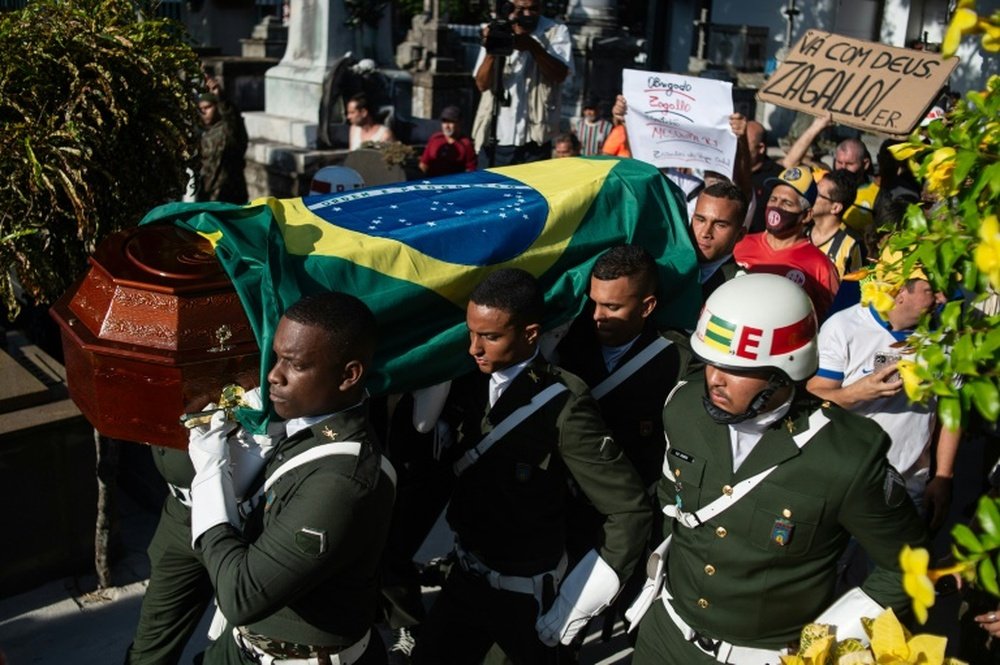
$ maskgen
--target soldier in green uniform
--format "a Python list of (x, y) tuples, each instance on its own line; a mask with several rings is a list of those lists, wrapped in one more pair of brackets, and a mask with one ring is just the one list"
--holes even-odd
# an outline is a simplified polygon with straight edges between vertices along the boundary
[(150, 578), (144, 595), (136, 632), (125, 659), (126, 665), (177, 665), (185, 647), (205, 612), (213, 594), (212, 587), (199, 553), (192, 550), (190, 542), (190, 484), (195, 472), (186, 451), (156, 446), (152, 448), (152, 456), (157, 469), (168, 485), (168, 492), (154, 536), (148, 548), (150, 564)]
[[(195, 473), (187, 451), (157, 446), (152, 448), (153, 462), (169, 488), (157, 527), (148, 549), (150, 564), (150, 577), (143, 599), (136, 632), (125, 658), (126, 665), (176, 665), (212, 599), (213, 589), (200, 553), (191, 547), (191, 482)], [(236, 485), (234, 494), (245, 502), (255, 500), (260, 488), (259, 472), (273, 444), (269, 435), (249, 435), (241, 429), (228, 442), (231, 459), (234, 463)], [(259, 409), (260, 403), (259, 390), (251, 390), (244, 395), (245, 401)]]
[[(481, 372), (454, 383), (445, 415), (454, 426), (455, 482), (447, 518), (457, 537), (456, 562), (427, 618), (413, 654), (413, 662), (437, 665), (478, 663), (495, 641), (514, 663), (552, 663), (557, 642), (568, 644), (590, 618), (609, 604), (643, 552), (651, 514), (640, 479), (601, 419), (597, 406), (580, 379), (544, 361), (536, 352), (544, 305), (540, 287), (531, 275), (521, 270), (503, 269), (490, 274), (471, 294), (467, 310), (471, 354)], [(600, 549), (589, 552), (559, 586), (566, 567), (566, 513), (570, 476), (606, 519)]]
[[(686, 371), (690, 355), (685, 340), (673, 340), (674, 333), (660, 334), (651, 317), (657, 305), (657, 269), (654, 259), (645, 249), (634, 245), (620, 245), (612, 248), (598, 258), (591, 273), (588, 304), (557, 348), (559, 365), (583, 379), (588, 385), (615, 440), (635, 467), (650, 498), (650, 507), (656, 511), (647, 541), (655, 547), (662, 529), (662, 518), (655, 506), (654, 487), (660, 476), (665, 445), (663, 434), (662, 411), (666, 396)], [(575, 496), (570, 509), (570, 558), (573, 562), (600, 542), (603, 517), (584, 497)], [(605, 631), (609, 631), (617, 617), (641, 586), (646, 577), (640, 567), (630, 579), (611, 611), (605, 615)]]
[[(860, 617), (876, 617), (886, 605), (903, 612), (908, 605), (897, 560), (903, 545), (922, 546), (927, 536), (898, 475), (884, 459), (890, 440), (877, 424), (809, 395), (801, 385), (817, 369), (816, 320), (810, 301), (798, 286), (781, 276), (757, 274), (739, 277), (720, 286), (707, 301), (691, 340), (693, 352), (707, 364), (703, 375), (679, 385), (664, 408), (664, 425), (668, 442), (658, 494), (669, 520), (665, 532), (671, 538), (655, 552), (648, 566), (658, 570), (629, 612), (634, 621), (643, 614), (633, 663), (700, 663), (779, 664), (779, 650), (796, 641), (804, 624), (816, 621), (836, 626), (839, 639), (862, 636)], [(837, 561), (852, 534), (871, 555), (876, 567), (861, 589), (853, 589), (832, 606)]]
[(242, 118), (232, 104), (225, 104), (217, 94), (207, 93), (199, 97), (199, 107), (203, 124), (200, 146), (201, 164), (196, 182), (195, 197), (196, 201), (219, 201), (240, 204), (247, 203), (248, 193), (244, 172), (246, 152), (248, 141)]
[(250, 514), (242, 533), (235, 527), (227, 481), (227, 459), (217, 441), (228, 426), (220, 416), (191, 443), (190, 453), (196, 472), (192, 485), (192, 539), (204, 559), (221, 610), (231, 627), (205, 652), (205, 665), (284, 662), (373, 664), (385, 662), (385, 649), (373, 627), (378, 590), (377, 571), (393, 507), (395, 472), (382, 455), (369, 423), (363, 383), (374, 351), (375, 321), (369, 309), (358, 299), (342, 293), (330, 292), (302, 299), (286, 311), (275, 332), (273, 345), (276, 361), (268, 376), (269, 395), (275, 414), (284, 419), (287, 437), (278, 441), (265, 467), (264, 498)]

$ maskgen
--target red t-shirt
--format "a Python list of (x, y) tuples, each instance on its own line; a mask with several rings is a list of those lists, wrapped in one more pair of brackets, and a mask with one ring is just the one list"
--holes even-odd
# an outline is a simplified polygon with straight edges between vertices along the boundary
[(470, 139), (464, 136), (457, 138), (453, 143), (449, 143), (442, 132), (436, 132), (429, 139), (421, 158), (420, 162), (428, 167), (426, 173), (430, 176), (438, 176), (476, 170), (477, 162), (476, 154)]
[(813, 304), (819, 319), (824, 318), (839, 288), (839, 279), (836, 267), (825, 254), (804, 238), (798, 243), (786, 249), (776, 250), (770, 247), (766, 239), (766, 232), (749, 234), (735, 246), (733, 255), (737, 264), (748, 272), (755, 273), (769, 273), (786, 277), (804, 288)]

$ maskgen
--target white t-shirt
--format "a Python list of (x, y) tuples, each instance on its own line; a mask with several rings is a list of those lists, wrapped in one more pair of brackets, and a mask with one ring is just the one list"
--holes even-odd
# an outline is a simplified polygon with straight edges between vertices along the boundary
[[(497, 118), (496, 136), (499, 145), (523, 145), (527, 142), (528, 88), (534, 82), (530, 80), (535, 68), (530, 66), (534, 64), (534, 57), (526, 50), (516, 50), (506, 59), (503, 75), (504, 90), (509, 95), (510, 103), (506, 106), (501, 105)], [(542, 16), (531, 37), (540, 43), (548, 53), (559, 60), (569, 68), (568, 79), (573, 74), (574, 68), (572, 56), (572, 39), (567, 26)], [(481, 48), (472, 72), (477, 72), (486, 56), (486, 48)], [(546, 38), (547, 33), (551, 36), (551, 42)]]
[[(908, 355), (890, 345), (908, 338), (913, 331), (891, 331), (889, 325), (872, 308), (858, 305), (835, 313), (823, 324), (819, 336), (819, 369), (816, 376), (842, 381), (842, 386), (848, 386), (874, 371), (876, 355), (888, 355), (891, 361)], [(890, 464), (908, 478), (930, 465), (928, 453), (935, 422), (935, 404), (910, 404), (904, 390), (892, 396), (854, 405), (850, 411), (873, 419), (887, 432), (892, 442), (888, 455)]]

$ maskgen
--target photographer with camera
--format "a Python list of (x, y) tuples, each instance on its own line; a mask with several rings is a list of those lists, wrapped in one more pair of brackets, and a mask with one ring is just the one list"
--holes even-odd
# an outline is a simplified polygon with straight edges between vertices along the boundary
[(504, 4), (496, 19), (483, 29), (483, 44), (474, 70), (476, 85), (482, 95), (473, 126), (472, 134), (479, 157), (479, 168), (531, 162), (549, 158), (552, 150), (551, 138), (559, 133), (561, 113), (561, 84), (573, 73), (571, 37), (567, 26), (541, 15), (541, 0), (516, 0)]

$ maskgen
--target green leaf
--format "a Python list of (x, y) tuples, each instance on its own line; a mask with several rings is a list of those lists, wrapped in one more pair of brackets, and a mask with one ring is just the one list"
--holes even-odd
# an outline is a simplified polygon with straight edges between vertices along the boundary
[(991, 497), (983, 496), (979, 500), (976, 512), (976, 517), (980, 525), (985, 532), (993, 536), (1000, 536), (1000, 512), (995, 501)]
[(951, 398), (959, 394), (956, 390), (953, 381), (946, 381), (938, 379), (933, 379), (931, 386), (931, 390), (933, 394), (941, 398)]
[(1000, 548), (1000, 535), (995, 536), (984, 532), (980, 537), (980, 542), (986, 551), (992, 551)]
[(958, 329), (958, 319), (962, 309), (962, 303), (959, 301), (952, 301), (944, 306), (940, 317), (941, 326), (947, 329)]
[(1000, 414), (1000, 392), (993, 380), (989, 377), (981, 377), (971, 382), (973, 402), (976, 408), (987, 422), (995, 422)]
[(987, 557), (980, 562), (978, 569), (978, 581), (984, 590), (995, 596), (1000, 596), (1000, 586), (998, 586), (997, 573), (997, 569), (992, 560)]
[(917, 234), (921, 234), (926, 233), (928, 226), (926, 217), (922, 208), (915, 204), (910, 204), (905, 214), (906, 223), (907, 223), (906, 229)]
[(961, 406), (958, 398), (954, 397), (940, 397), (938, 407), (938, 412), (941, 418), (943, 426), (949, 429), (957, 429), (961, 426), (962, 416)]
[(994, 196), (1000, 195), (1000, 163), (994, 163), (984, 168), (976, 182), (975, 186), (972, 193), (974, 197), (978, 197), (984, 188), (988, 185)]
[(955, 371), (964, 375), (978, 375), (978, 370), (975, 360), (976, 354), (976, 350), (969, 335), (962, 335), (955, 343), (952, 353), (952, 360)]
[(953, 528), (951, 534), (956, 543), (969, 552), (976, 553), (982, 553), (984, 549), (977, 536), (969, 527), (964, 524), (956, 524)]
[(966, 150), (959, 150), (956, 155), (956, 164), (954, 174), (954, 181), (957, 186), (961, 188), (966, 177), (976, 163), (978, 154), (977, 152)]

